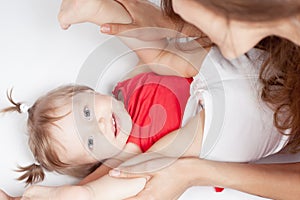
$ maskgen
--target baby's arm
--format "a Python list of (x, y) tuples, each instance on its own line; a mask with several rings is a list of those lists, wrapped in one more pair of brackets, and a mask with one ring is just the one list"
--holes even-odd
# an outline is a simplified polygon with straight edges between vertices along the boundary
[(147, 152), (154, 152), (155, 154), (159, 154), (168, 157), (173, 157), (177, 158), (182, 157), (199, 157), (202, 146), (202, 141), (204, 126), (204, 114), (205, 116), (204, 109), (197, 114), (183, 127), (168, 134), (155, 143)]
[[(193, 40), (180, 45), (185, 47), (177, 47), (177, 43), (173, 41), (169, 42), (167, 39), (163, 39), (154, 41), (143, 41), (139, 39), (132, 37), (120, 37), (122, 41), (131, 49), (135, 52), (140, 59), (140, 64), (145, 64), (149, 66), (151, 70), (158, 74), (163, 75), (174, 75), (184, 77), (192, 77), (196, 75), (199, 71), (199, 69), (207, 54), (207, 50), (201, 47), (197, 41)], [(132, 34), (137, 34), (133, 32)]]
[(90, 191), (92, 195), (92, 196), (91, 200), (101, 199), (114, 200), (125, 199), (134, 196), (140, 192), (144, 187), (146, 183), (146, 179), (144, 178), (128, 179), (116, 179), (107, 175), (95, 181), (89, 183), (85, 185)]
[(31, 200), (49, 200), (47, 199), (64, 200), (68, 199), (77, 200), (96, 200), (100, 199), (111, 200), (116, 200), (125, 199), (129, 197), (134, 196), (141, 191), (144, 187), (146, 182), (146, 178), (126, 179), (116, 179), (106, 175), (101, 178), (82, 186), (64, 186), (56, 187), (34, 186), (30, 187), (24, 194), (23, 196), (28, 198)]
[(108, 174), (109, 170), (113, 168), (113, 167), (108, 166), (104, 164), (101, 165), (101, 166), (97, 168), (94, 172), (90, 174), (79, 182), (78, 185), (84, 185), (90, 182), (97, 180), (99, 178), (100, 178), (105, 175)]
[(101, 25), (105, 23), (120, 23), (127, 24), (133, 22), (129, 14), (126, 10), (121, 4), (116, 1), (112, 0), (62, 0), (61, 7), (58, 17), (60, 23), (62, 28), (66, 29), (72, 24), (85, 22), (89, 22), (94, 23), (98, 25)]

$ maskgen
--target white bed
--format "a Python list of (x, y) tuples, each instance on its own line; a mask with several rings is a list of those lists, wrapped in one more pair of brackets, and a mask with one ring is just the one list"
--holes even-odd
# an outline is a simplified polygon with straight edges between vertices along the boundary
[[(0, 43), (0, 109), (9, 105), (5, 95), (7, 89), (14, 87), (14, 96), (16, 100), (25, 101), (29, 104), (33, 103), (37, 97), (41, 94), (57, 86), (67, 83), (75, 82), (82, 66), (86, 59), (95, 48), (109, 37), (104, 35), (99, 34), (99, 28), (90, 24), (85, 24), (77, 25), (66, 31), (61, 30), (56, 19), (60, 3), (58, 0), (54, 1), (26, 0), (28, 1), (1, 1), (0, 12), (0, 27), (1, 32)], [(24, 189), (24, 184), (15, 180), (20, 175), (13, 171), (18, 164), (24, 166), (33, 162), (32, 156), (27, 146), (27, 137), (25, 133), (26, 115), (20, 115), (16, 113), (1, 115), (0, 120), (0, 130), (2, 139), (0, 141), (1, 158), (0, 165), (0, 188), (12, 195), (21, 195)], [(215, 193), (212, 187), (193, 187), (180, 198), (183, 199), (216, 199), (228, 199), (232, 200), (251, 199), (264, 199), (236, 191), (227, 189), (220, 193)], [(76, 179), (65, 176), (50, 173), (42, 184), (47, 185), (58, 185), (70, 183), (76, 183)], [(275, 157), (265, 160), (269, 162), (280, 161), (286, 162), (300, 159), (300, 155), (286, 156), (276, 155)], [(132, 60), (129, 62), (136, 62)]]

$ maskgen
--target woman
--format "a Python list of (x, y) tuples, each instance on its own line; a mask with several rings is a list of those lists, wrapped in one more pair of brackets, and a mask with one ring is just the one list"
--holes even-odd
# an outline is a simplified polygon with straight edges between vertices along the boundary
[[(261, 97), (275, 109), (275, 125), (280, 131), (289, 130), (293, 139), (288, 146), (290, 151), (299, 151), (300, 125), (299, 109), (300, 79), (300, 47), (300, 2), (296, 0), (286, 1), (267, 1), (201, 0), (166, 0), (162, 2), (170, 18), (177, 20), (174, 24), (180, 24), (184, 27), (189, 27), (185, 25), (191, 23), (205, 33), (212, 41), (218, 45), (225, 57), (232, 58), (244, 53), (254, 46), (261, 48), (269, 52), (270, 56), (262, 67), (260, 77), (264, 85)], [(133, 199), (173, 199), (181, 194), (191, 185), (218, 185), (274, 199), (297, 199), (300, 195), (299, 187), (300, 183), (299, 175), (300, 169), (300, 163), (286, 164), (272, 164), (264, 165), (227, 163), (215, 162), (193, 158), (184, 158), (177, 161), (171, 166), (155, 173), (149, 174), (139, 174), (140, 177), (146, 175), (152, 177), (148, 182), (145, 189)], [(147, 19), (147, 13), (140, 11), (146, 8), (146, 2), (139, 1), (118, 0), (126, 7), (133, 19), (133, 25), (108, 24), (102, 27), (102, 32), (113, 34), (135, 27), (153, 25), (154, 21), (158, 27), (162, 23), (151, 18), (151, 25)], [(142, 169), (146, 171), (159, 160), (153, 160), (143, 164), (112, 171), (110, 175), (114, 174), (118, 177), (138, 177), (134, 174), (125, 172), (133, 172)], [(179, 170), (187, 172), (185, 177), (176, 176)], [(167, 188), (163, 192), (160, 190), (163, 183)], [(207, 174), (215, 174), (208, 178)], [(182, 21), (179, 14), (186, 22)], [(171, 8), (174, 7), (175, 14)]]

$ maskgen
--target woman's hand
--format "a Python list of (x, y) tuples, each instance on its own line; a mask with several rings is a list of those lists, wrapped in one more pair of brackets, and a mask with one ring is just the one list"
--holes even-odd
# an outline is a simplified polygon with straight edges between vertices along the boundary
[(118, 178), (128, 178), (145, 177), (147, 178), (147, 182), (145, 187), (139, 194), (134, 197), (127, 199), (128, 200), (140, 199), (144, 200), (151, 199), (159, 199), (163, 200), (168, 199), (178, 199), (185, 190), (193, 184), (193, 174), (189, 169), (195, 165), (194, 161), (199, 160), (198, 158), (183, 158), (179, 159), (162, 157), (164, 158), (156, 158), (151, 160), (128, 166), (124, 166), (110, 171), (110, 176)]

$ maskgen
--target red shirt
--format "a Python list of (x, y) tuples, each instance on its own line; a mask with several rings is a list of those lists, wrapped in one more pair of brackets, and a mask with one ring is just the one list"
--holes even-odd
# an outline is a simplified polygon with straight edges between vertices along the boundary
[(119, 83), (115, 88), (113, 93), (116, 98), (121, 91), (125, 106), (132, 119), (133, 124), (132, 131), (127, 142), (130, 142), (138, 145), (143, 152), (147, 151), (154, 143), (167, 134), (174, 130), (180, 128), (182, 119), (187, 101), (189, 97), (190, 84), (193, 80), (175, 76), (161, 76), (151, 72), (152, 73), (146, 73), (140, 74), (132, 78)]

